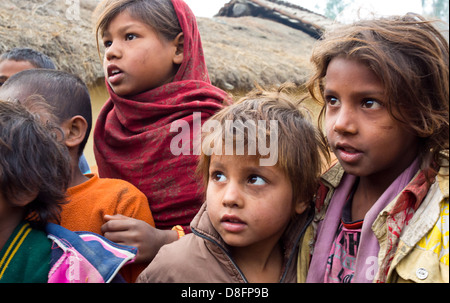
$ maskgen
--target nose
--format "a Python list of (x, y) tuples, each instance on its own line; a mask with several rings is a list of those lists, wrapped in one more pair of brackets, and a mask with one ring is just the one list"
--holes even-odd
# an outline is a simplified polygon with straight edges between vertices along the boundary
[(355, 109), (349, 106), (343, 104), (335, 114), (334, 112), (334, 122), (331, 126), (333, 127), (333, 131), (340, 134), (357, 134), (357, 116), (355, 112)]
[(114, 42), (116, 43), (111, 43), (111, 44), (105, 51), (105, 60), (109, 61), (115, 58), (120, 58), (122, 55), (122, 51), (120, 46), (118, 42)]
[(224, 193), (222, 199), (222, 205), (226, 207), (233, 208), (235, 207), (240, 208), (242, 207), (244, 203), (242, 192), (242, 190), (237, 182), (229, 182), (224, 189)]

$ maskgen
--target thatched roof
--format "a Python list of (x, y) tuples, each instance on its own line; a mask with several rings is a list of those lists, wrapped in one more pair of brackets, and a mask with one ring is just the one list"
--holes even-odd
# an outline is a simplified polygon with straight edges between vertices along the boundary
[(317, 40), (302, 32), (273, 21), (252, 17), (230, 18), (218, 17), (211, 19), (198, 18), (198, 20), (208, 68), (212, 83), (226, 90), (234, 89), (245, 90), (253, 88), (255, 82), (262, 85), (278, 84), (288, 81), (301, 84), (305, 81), (309, 71), (309, 58), (314, 44)]
[(319, 38), (324, 30), (334, 24), (333, 20), (302, 7), (288, 2), (277, 0), (232, 0), (222, 7), (217, 15), (218, 16), (234, 17), (251, 16), (272, 20), (302, 31), (317, 39)]
[[(253, 87), (254, 82), (264, 85), (290, 81), (298, 84), (303, 83), (308, 72), (309, 58), (315, 39), (303, 32), (277, 22), (255, 17), (229, 18), (223, 17), (197, 18), (201, 34), (208, 68), (213, 84), (226, 90), (247, 90)], [(15, 47), (30, 47), (43, 52), (55, 60), (58, 68), (77, 74), (89, 85), (104, 77), (93, 34), (91, 19), (93, 10), (98, 2), (97, 0), (80, 0), (80, 20), (73, 20), (74, 15), (66, 1), (54, 0), (1, 0), (0, 5), (0, 53)]]
[(91, 24), (91, 14), (97, 3), (97, 0), (82, 0), (79, 9), (79, 20), (76, 20), (76, 16), (66, 1), (56, 0), (0, 0), (0, 53), (15, 47), (30, 47), (46, 54), (54, 60), (58, 68), (79, 75), (86, 83), (91, 84), (103, 76), (102, 66), (96, 49), (95, 40)]

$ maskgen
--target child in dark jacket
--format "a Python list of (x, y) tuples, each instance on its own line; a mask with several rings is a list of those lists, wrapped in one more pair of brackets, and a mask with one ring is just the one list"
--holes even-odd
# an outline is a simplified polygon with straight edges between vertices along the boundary
[(296, 271), (298, 244), (312, 215), (311, 201), (317, 187), (321, 169), (321, 154), (327, 156), (327, 150), (323, 136), (308, 120), (304, 111), (284, 93), (282, 87), (277, 91), (259, 91), (220, 111), (204, 124), (202, 148), (198, 170), (202, 174), (206, 190), (206, 201), (191, 224), (192, 234), (186, 235), (179, 240), (163, 247), (152, 262), (138, 278), (139, 282), (297, 282)]

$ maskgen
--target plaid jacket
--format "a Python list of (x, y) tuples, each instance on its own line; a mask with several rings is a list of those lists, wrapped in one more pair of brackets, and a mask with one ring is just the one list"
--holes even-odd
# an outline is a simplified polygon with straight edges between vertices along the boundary
[[(372, 226), (372, 229), (378, 240), (380, 247), (378, 258), (379, 269), (373, 282), (449, 282), (449, 190), (448, 163), (444, 163), (432, 184), (426, 182), (424, 171), (419, 171), (399, 195), (380, 213)], [(322, 182), (317, 194), (315, 204), (316, 212), (314, 221), (308, 228), (303, 239), (301, 252), (299, 251), (297, 273), (299, 282), (305, 282), (308, 271), (315, 240), (318, 223), (324, 219), (328, 205), (335, 190), (339, 185), (345, 171), (338, 163), (322, 176)]]

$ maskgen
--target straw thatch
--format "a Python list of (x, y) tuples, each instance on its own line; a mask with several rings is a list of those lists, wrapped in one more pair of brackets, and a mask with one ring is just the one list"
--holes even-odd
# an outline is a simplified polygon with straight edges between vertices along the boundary
[[(226, 90), (247, 90), (253, 87), (255, 82), (262, 85), (279, 83), (290, 81), (298, 84), (303, 83), (308, 72), (309, 58), (315, 39), (303, 32), (277, 22), (255, 17), (229, 18), (224, 17), (198, 18), (207, 64), (213, 84)], [(15, 47), (30, 47), (43, 52), (55, 60), (58, 68), (77, 74), (89, 85), (104, 77), (95, 42), (91, 19), (97, 0), (81, 0), (79, 8), (79, 21), (71, 6), (79, 1), (51, 0), (1, 0), (0, 5), (0, 53)]]
[(217, 15), (218, 16), (235, 17), (250, 16), (262, 18), (274, 21), (302, 31), (317, 39), (321, 36), (325, 29), (333, 25), (334, 21), (322, 15), (313, 12), (300, 6), (288, 2), (277, 0), (232, 0), (222, 7)]
[(103, 76), (102, 69), (95, 45), (95, 38), (92, 32), (91, 21), (92, 11), (97, 4), (97, 0), (82, 0), (79, 9), (79, 21), (76, 12), (72, 11), (71, 3), (77, 3), (72, 1), (58, 0), (1, 0), (0, 5), (0, 53), (15, 47), (31, 47), (44, 53), (54, 60), (58, 68), (78, 75), (87, 83), (91, 84)]
[(309, 58), (315, 39), (304, 33), (273, 21), (252, 17), (230, 18), (218, 17), (211, 19), (199, 19), (198, 21), (204, 47), (207, 64), (211, 79), (214, 84), (226, 90), (247, 90), (253, 88), (255, 82), (261, 85), (278, 84), (288, 81), (300, 84), (304, 82), (309, 72)]

